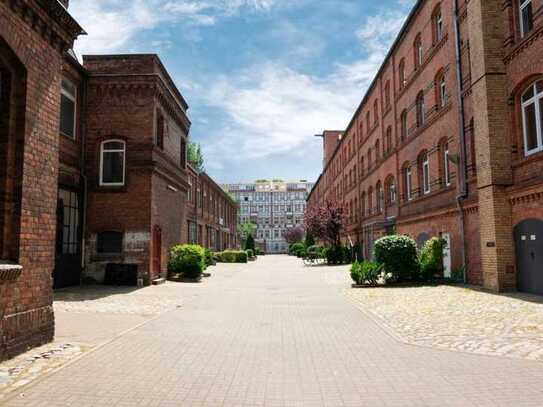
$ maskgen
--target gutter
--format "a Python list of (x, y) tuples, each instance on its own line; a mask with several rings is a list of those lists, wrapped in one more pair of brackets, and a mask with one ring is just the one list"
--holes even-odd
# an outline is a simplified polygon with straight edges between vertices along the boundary
[(83, 73), (83, 83), (80, 104), (81, 102), (80, 117), (80, 138), (81, 142), (80, 165), (80, 176), (83, 183), (82, 209), (81, 230), (81, 266), (80, 283), (82, 286), (84, 272), (86, 268), (86, 237), (87, 215), (88, 191), (88, 179), (86, 175), (86, 126), (87, 108), (86, 110), (87, 103), (86, 96), (87, 98), (88, 80), (87, 74)]
[(458, 114), (460, 137), (458, 170), (460, 185), (460, 191), (456, 198), (457, 205), (460, 217), (460, 234), (462, 241), (462, 253), (463, 279), (464, 283), (467, 283), (466, 267), (467, 263), (466, 250), (465, 243), (466, 245), (465, 226), (464, 227), (465, 219), (463, 211), (463, 203), (468, 194), (466, 154), (465, 113), (464, 98), (463, 93), (464, 89), (463, 82), (463, 75), (461, 61), (461, 49), (460, 32), (459, 13), (458, 0), (454, 0), (455, 41), (456, 67), (458, 102)]

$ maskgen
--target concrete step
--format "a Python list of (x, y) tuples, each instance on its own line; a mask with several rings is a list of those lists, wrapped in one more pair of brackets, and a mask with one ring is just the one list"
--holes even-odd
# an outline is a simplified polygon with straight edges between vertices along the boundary
[(163, 284), (167, 281), (166, 280), (165, 278), (157, 278), (159, 279), (152, 280), (152, 284), (154, 285), (158, 285)]

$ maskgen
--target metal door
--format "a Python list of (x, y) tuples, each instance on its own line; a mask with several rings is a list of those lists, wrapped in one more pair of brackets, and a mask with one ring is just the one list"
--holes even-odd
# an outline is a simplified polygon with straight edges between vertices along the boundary
[(520, 223), (515, 227), (514, 232), (516, 250), (517, 268), (517, 282), (519, 291), (543, 295), (543, 220), (537, 219), (529, 219)]

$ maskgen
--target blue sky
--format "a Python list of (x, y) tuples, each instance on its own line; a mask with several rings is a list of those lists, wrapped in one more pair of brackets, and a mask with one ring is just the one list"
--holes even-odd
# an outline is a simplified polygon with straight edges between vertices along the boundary
[(70, 10), (89, 34), (78, 41), (75, 49), (78, 54), (121, 53), (158, 53), (190, 106), (189, 115), (192, 122), (191, 138), (202, 145), (208, 173), (219, 182), (236, 182), (267, 178), (301, 179), (316, 180), (322, 167), (322, 141), (312, 136), (326, 129), (341, 129), (346, 127), (412, 5), (414, 0), (96, 0), (70, 0)]

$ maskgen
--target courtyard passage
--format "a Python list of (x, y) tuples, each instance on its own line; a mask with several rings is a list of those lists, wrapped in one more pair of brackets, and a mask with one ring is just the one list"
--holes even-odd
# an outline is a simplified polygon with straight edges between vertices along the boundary
[(285, 256), (262, 256), (256, 262), (245, 265), (220, 265), (211, 269), (213, 276), (200, 284), (167, 284), (168, 293), (180, 296), (160, 315), (90, 351), (58, 370), (22, 387), (0, 403), (7, 406), (211, 406), (535, 406), (543, 405), (543, 366), (541, 362), (494, 356), (480, 355), (406, 344), (388, 333), (359, 305), (348, 299), (343, 293), (350, 283), (345, 267), (304, 267), (301, 260)]

